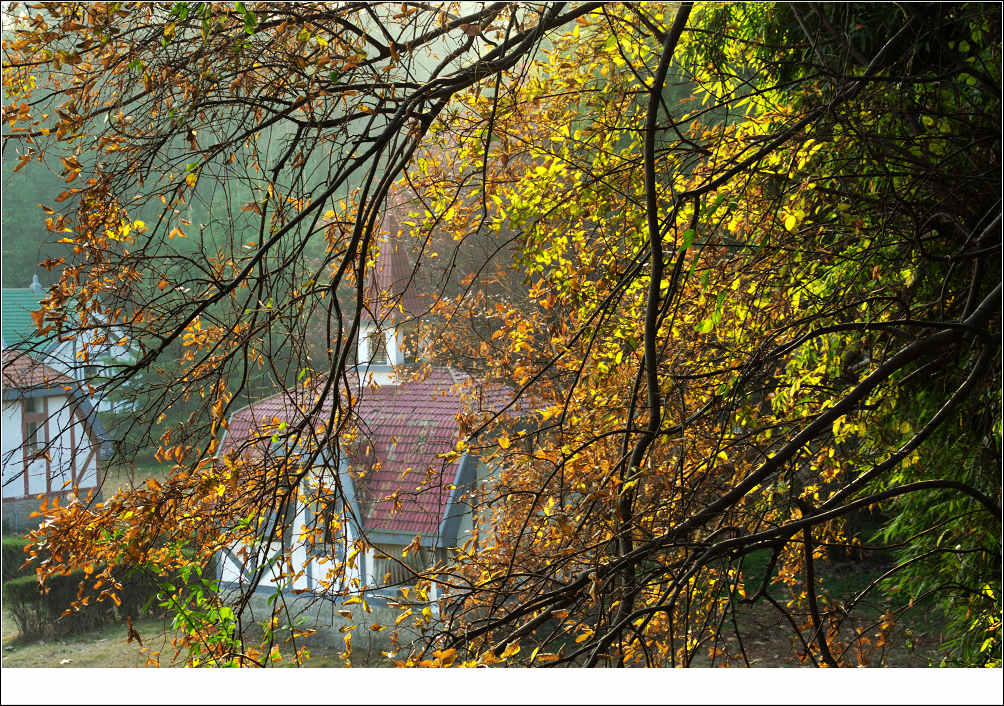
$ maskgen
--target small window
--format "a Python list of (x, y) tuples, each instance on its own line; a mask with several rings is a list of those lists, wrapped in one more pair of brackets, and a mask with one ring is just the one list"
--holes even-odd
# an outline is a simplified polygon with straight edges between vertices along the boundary
[(40, 403), (40, 399), (36, 397), (30, 397), (25, 400), (25, 413), (30, 414), (42, 412)]
[(43, 431), (43, 422), (37, 421), (26, 421), (26, 434), (25, 443), (27, 452), (31, 454), (39, 452), (42, 448), (44, 444)]
[(406, 557), (402, 555), (404, 547), (399, 546), (383, 548), (396, 558), (377, 552), (374, 563), (374, 577), (378, 585), (388, 587), (403, 585), (412, 585), (419, 579), (417, 575), (427, 574), (438, 562), (445, 561), (446, 556), (444, 550), (421, 547), (416, 551), (410, 551)]
[(377, 330), (372, 332), (369, 336), (369, 340), (370, 364), (375, 365), (387, 365), (387, 353), (386, 340), (382, 331)]

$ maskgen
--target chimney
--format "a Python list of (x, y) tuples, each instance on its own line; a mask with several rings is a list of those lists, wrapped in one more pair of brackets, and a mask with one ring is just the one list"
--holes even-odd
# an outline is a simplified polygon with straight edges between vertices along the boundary
[(381, 230), (385, 232), (378, 240), (379, 254), (369, 276), (369, 289), (375, 317), (389, 316), (392, 321), (398, 321), (402, 316), (417, 316), (422, 310), (416, 288), (414, 266), (407, 252), (406, 236), (402, 236), (402, 220), (406, 207), (399, 193), (392, 191), (387, 200)]
[(29, 287), (31, 291), (39, 295), (43, 294), (43, 289), (36, 272), (33, 276), (33, 279)]

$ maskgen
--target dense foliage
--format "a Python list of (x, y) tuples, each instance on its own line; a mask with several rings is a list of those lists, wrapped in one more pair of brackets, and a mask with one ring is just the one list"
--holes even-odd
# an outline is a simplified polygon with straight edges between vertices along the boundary
[[(255, 534), (292, 502), (317, 500), (300, 483), (324, 452), (352, 441), (349, 351), (371, 296), (365, 287), (389, 193), (409, 212), (407, 240), (429, 305), (415, 338), (432, 342), (433, 364), (451, 364), (516, 389), (537, 412), (515, 423), (472, 413), (457, 452), (474, 448), (496, 471), (478, 492), (478, 534), (424, 581), (442, 588), (441, 616), (401, 614), (428, 636), (396, 656), (401, 664), (641, 665), (744, 664), (743, 611), (767, 603), (782, 617), (802, 660), (832, 666), (865, 662), (876, 646), (855, 622), (857, 605), (869, 591), (910, 596), (880, 618), (881, 634), (919, 608), (939, 603), (954, 626), (950, 664), (1000, 665), (1001, 453), (1001, 21), (999, 7), (977, 4), (483, 4), (460, 6), (177, 2), (169, 5), (63, 4), (32, 10), (6, 47), (4, 137), (26, 164), (58, 149), (68, 188), (46, 222), (68, 245), (38, 327), (53, 337), (81, 326), (123, 332), (142, 353), (118, 378), (143, 377), (144, 430), (176, 468), (171, 480), (114, 496), (101, 506), (49, 507), (35, 540), (53, 559), (42, 575), (96, 561), (178, 570), (242, 539), (259, 548), (269, 539)], [(304, 415), (277, 421), (272, 438), (298, 451), (267, 462), (213, 457), (231, 411), (255, 399), (254, 375), (299, 391)], [(274, 644), (246, 645), (240, 622), (247, 595), (229, 607), (201, 588), (197, 601), (178, 587), (189, 646), (212, 663), (267, 664)], [(893, 551), (896, 563), (857, 595), (828, 595), (819, 568), (835, 556)], [(337, 598), (357, 602), (360, 588), (337, 582), (358, 553), (349, 551), (327, 577)], [(193, 412), (170, 428), (156, 427), (179, 404)], [(193, 203), (212, 215), (204, 229), (192, 222)], [(881, 522), (875, 537), (859, 528), (864, 515)]]

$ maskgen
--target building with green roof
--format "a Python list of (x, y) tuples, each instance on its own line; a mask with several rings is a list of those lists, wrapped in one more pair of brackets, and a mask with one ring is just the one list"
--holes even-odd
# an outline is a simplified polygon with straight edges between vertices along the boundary
[[(38, 331), (31, 313), (38, 310), (46, 294), (36, 274), (27, 288), (3, 288), (0, 306), (0, 321), (3, 348), (21, 351), (82, 383), (92, 383), (96, 388), (104, 366), (133, 361), (134, 357), (129, 348), (112, 344), (107, 344), (97, 349), (91, 348), (91, 360), (82, 365), (77, 352), (84, 348), (85, 341), (97, 335), (94, 331), (80, 333), (75, 337), (42, 336)], [(100, 393), (94, 403), (99, 412), (110, 411), (123, 408), (122, 404), (105, 398)], [(122, 338), (118, 335), (112, 338)]]
[(44, 292), (36, 274), (31, 284), (25, 288), (3, 288), (0, 294), (0, 323), (4, 348), (23, 349), (30, 348), (43, 353), (51, 347), (51, 343), (46, 346), (43, 337), (39, 335), (31, 314), (40, 308), (40, 303), (44, 296)]

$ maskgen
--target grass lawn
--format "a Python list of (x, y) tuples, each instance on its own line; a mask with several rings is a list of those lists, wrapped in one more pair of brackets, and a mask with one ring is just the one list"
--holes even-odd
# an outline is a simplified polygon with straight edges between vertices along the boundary
[[(3, 610), (2, 667), (43, 668), (76, 667), (142, 667), (146, 665), (146, 656), (140, 652), (141, 647), (137, 642), (127, 643), (127, 629), (124, 623), (111, 624), (94, 631), (60, 638), (45, 638), (28, 642), (19, 637), (16, 625), (8, 612)], [(183, 666), (183, 659), (173, 665), (171, 661), (174, 651), (170, 644), (169, 624), (163, 619), (154, 619), (137, 620), (134, 625), (142, 637), (144, 646), (161, 652), (160, 658), (163, 666)]]
[(143, 463), (122, 463), (103, 467), (101, 472), (103, 477), (102, 490), (104, 497), (110, 497), (120, 488), (126, 489), (144, 485), (147, 479), (154, 478), (160, 481), (168, 479), (173, 463), (159, 463), (151, 461)]
[[(124, 622), (107, 625), (94, 631), (58, 638), (47, 637), (35, 640), (25, 640), (19, 636), (17, 627), (7, 610), (2, 610), (2, 666), (15, 668), (84, 667), (117, 668), (147, 667), (147, 656), (140, 651), (144, 647), (158, 653), (162, 667), (184, 667), (185, 654), (174, 657), (175, 650), (171, 645), (170, 620), (163, 618), (151, 618), (135, 621), (134, 625), (144, 644), (127, 643), (127, 628)], [(315, 668), (339, 668), (344, 665), (338, 655), (340, 646), (331, 646), (316, 638), (304, 641), (312, 655), (303, 666)], [(294, 666), (291, 661), (286, 660), (277, 665), (285, 667)], [(358, 655), (354, 662), (357, 666), (370, 666), (362, 663)]]

